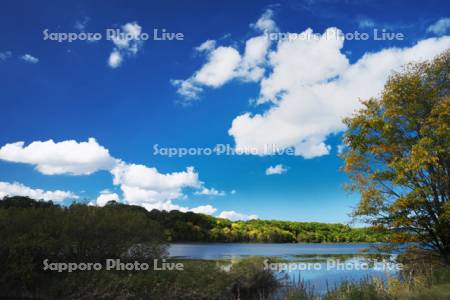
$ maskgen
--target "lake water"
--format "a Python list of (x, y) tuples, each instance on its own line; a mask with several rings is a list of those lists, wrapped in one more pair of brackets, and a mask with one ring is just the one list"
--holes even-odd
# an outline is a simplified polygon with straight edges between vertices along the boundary
[(215, 243), (213, 244), (171, 244), (169, 248), (169, 256), (186, 259), (216, 260), (229, 261), (229, 267), (234, 260), (255, 256), (277, 258), (277, 263), (271, 264), (269, 260), (266, 266), (273, 271), (279, 277), (291, 281), (303, 280), (306, 284), (317, 292), (321, 293), (343, 281), (356, 281), (371, 277), (376, 277), (383, 281), (389, 276), (397, 276), (398, 268), (392, 261), (397, 254), (385, 255), (381, 257), (374, 255), (380, 253), (374, 248), (374, 244), (364, 243), (354, 243), (350, 244), (342, 243), (318, 244), (307, 243), (291, 244), (261, 244), (227, 243)]

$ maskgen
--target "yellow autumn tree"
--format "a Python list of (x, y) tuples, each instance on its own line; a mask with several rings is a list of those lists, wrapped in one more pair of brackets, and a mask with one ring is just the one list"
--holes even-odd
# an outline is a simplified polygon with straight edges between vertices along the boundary
[(450, 142), (450, 49), (431, 61), (407, 65), (401, 72), (396, 73), (389, 78), (379, 98), (363, 101), (363, 108), (344, 121), (348, 128), (344, 135), (344, 142), (348, 148), (342, 155), (345, 162), (344, 169), (350, 179), (349, 189), (360, 192), (361, 197), (360, 202), (354, 212), (354, 216), (374, 225), (387, 229), (392, 232), (394, 241), (416, 241), (425, 247), (437, 251), (446, 264), (450, 264)]

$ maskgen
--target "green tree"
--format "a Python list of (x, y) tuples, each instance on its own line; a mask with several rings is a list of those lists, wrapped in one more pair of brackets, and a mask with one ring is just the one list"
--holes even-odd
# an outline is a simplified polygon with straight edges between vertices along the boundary
[(348, 128), (344, 137), (344, 143), (348, 146), (343, 155), (345, 162), (344, 170), (348, 173), (351, 181), (348, 188), (358, 191), (361, 196), (359, 205), (354, 212), (355, 217), (360, 217), (376, 226), (395, 232), (392, 236), (395, 241), (417, 241), (439, 253), (445, 262), (449, 265), (450, 241), (450, 182), (449, 178), (450, 166), (450, 50), (430, 62), (418, 63), (407, 65), (402, 72), (396, 73), (389, 78), (379, 98), (363, 101), (363, 108), (344, 121)]
[[(0, 298), (35, 298), (46, 299), (79, 298), (76, 294), (95, 295), (95, 290), (110, 289), (109, 273), (82, 272), (77, 274), (43, 271), (43, 262), (46, 258), (50, 262), (102, 262), (109, 258), (118, 258), (132, 261), (137, 260), (150, 261), (165, 254), (166, 246), (160, 225), (148, 217), (145, 208), (111, 203), (103, 207), (94, 207), (78, 204), (64, 207), (41, 201), (37, 201), (24, 197), (17, 196), (0, 200)], [(124, 291), (124, 287), (116, 286)], [(50, 297), (43, 295), (55, 295)]]

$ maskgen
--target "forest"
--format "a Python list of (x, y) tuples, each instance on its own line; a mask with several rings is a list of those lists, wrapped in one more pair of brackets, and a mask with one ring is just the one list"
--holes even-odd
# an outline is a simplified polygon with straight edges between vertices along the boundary
[(341, 224), (333, 224), (313, 222), (298, 222), (271, 220), (232, 221), (211, 216), (189, 212), (171, 211), (169, 212), (165, 211), (153, 210), (148, 213), (151, 219), (159, 223), (164, 229), (164, 233), (168, 241), (173, 242), (251, 242), (274, 243), (294, 243), (353, 242), (380, 242), (384, 241), (385, 234), (372, 228), (353, 228), (347, 225)]
[[(355, 228), (342, 224), (332, 224), (313, 222), (299, 222), (267, 220), (232, 221), (207, 215), (190, 212), (153, 210), (149, 212), (140, 206), (132, 206), (111, 201), (104, 207), (94, 207), (81, 204), (74, 204), (68, 207), (60, 206), (50, 202), (38, 201), (24, 197), (11, 197), (0, 200), (0, 209), (13, 208), (20, 208), (24, 209), (23, 213), (32, 215), (37, 212), (32, 208), (41, 208), (43, 221), (47, 218), (70, 216), (79, 211), (101, 211), (105, 213), (116, 211), (125, 211), (145, 216), (145, 222), (149, 222), (151, 228), (158, 228), (163, 234), (161, 238), (168, 242), (251, 242), (274, 243), (299, 243), (304, 242), (311, 243), (334, 242), (383, 242), (386, 235), (372, 228)], [(116, 217), (112, 213), (111, 218)]]

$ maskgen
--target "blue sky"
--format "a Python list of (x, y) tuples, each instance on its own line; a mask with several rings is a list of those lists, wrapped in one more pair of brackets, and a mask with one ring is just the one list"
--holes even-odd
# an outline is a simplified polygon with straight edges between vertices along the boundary
[[(340, 138), (344, 129), (340, 120), (358, 108), (358, 99), (378, 95), (388, 75), (410, 61), (429, 59), (450, 47), (448, 17), (450, 4), (443, 1), (310, 1), (249, 1), (221, 3), (210, 1), (75, 1), (46, 1), (45, 4), (31, 1), (3, 1), (0, 5), (0, 104), (2, 108), (0, 144), (0, 195), (24, 194), (67, 204), (74, 200), (102, 206), (104, 200), (114, 199), (151, 208), (192, 210), (235, 219), (253, 218), (332, 222), (348, 222), (348, 214), (358, 201), (358, 196), (342, 190), (347, 178), (339, 169), (343, 164), (337, 153), (342, 145)], [(161, 147), (213, 147), (218, 144), (227, 144), (238, 149), (247, 147), (258, 150), (258, 155), (223, 155), (171, 157), (155, 155), (153, 148), (156, 143)], [(46, 28), (51, 33), (102, 33), (102, 38), (97, 41), (67, 41), (43, 40)], [(183, 40), (158, 41), (151, 39), (143, 41), (132, 34), (148, 33), (152, 37), (154, 29), (183, 34)], [(281, 33), (304, 33), (309, 27), (311, 34), (329, 33), (332, 38), (319, 40), (283, 40)], [(270, 155), (261, 152), (261, 146), (272, 143), (281, 149), (294, 149), (296, 155)], [(404, 39), (374, 40), (374, 30), (403, 34)], [(104, 36), (107, 28), (129, 33), (129, 39), (106, 40)], [(355, 31), (369, 34), (368, 40), (350, 39)], [(334, 38), (338, 33), (347, 35), (345, 41)]]

